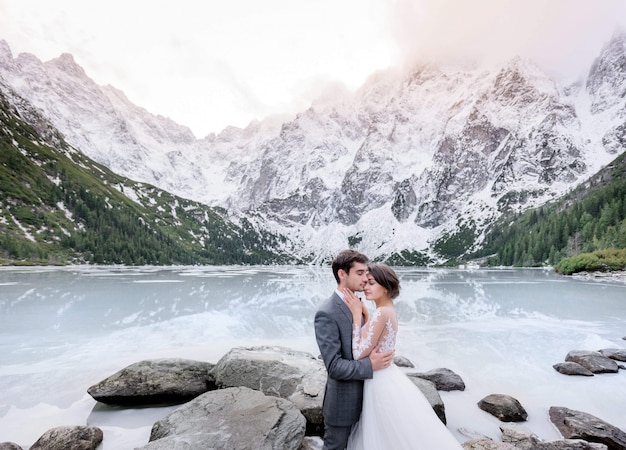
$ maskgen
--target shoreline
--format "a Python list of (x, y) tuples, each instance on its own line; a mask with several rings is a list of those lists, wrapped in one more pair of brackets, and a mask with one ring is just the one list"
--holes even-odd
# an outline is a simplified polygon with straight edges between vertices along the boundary
[(589, 272), (585, 271), (575, 273), (571, 275), (573, 278), (586, 280), (603, 281), (605, 280), (614, 281), (626, 284), (626, 270), (619, 271), (611, 271), (607, 272), (597, 271), (593, 271)]

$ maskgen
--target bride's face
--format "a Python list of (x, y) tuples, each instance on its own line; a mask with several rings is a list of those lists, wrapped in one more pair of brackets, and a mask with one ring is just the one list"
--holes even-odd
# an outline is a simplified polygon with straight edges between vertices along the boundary
[(368, 300), (376, 301), (383, 298), (387, 295), (387, 291), (384, 287), (377, 283), (373, 276), (368, 274), (368, 280), (365, 286), (364, 291), (365, 295)]

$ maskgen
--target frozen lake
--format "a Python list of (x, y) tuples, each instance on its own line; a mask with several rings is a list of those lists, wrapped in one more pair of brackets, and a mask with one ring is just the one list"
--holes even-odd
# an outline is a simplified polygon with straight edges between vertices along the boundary
[[(104, 429), (103, 450), (127, 450), (147, 443), (152, 424), (175, 408), (109, 409), (96, 403), (86, 392), (88, 387), (130, 364), (147, 358), (178, 357), (215, 362), (234, 346), (281, 345), (318, 355), (313, 330), (313, 317), (317, 306), (331, 294), (336, 285), (329, 267), (252, 266), (248, 267), (138, 267), (0, 268), (0, 442), (13, 441), (27, 448), (45, 431), (55, 426), (90, 424)], [(500, 440), (499, 421), (478, 408), (476, 403), (486, 395), (497, 393), (512, 395), (520, 401), (530, 415), (524, 426), (545, 440), (561, 438), (548, 419), (549, 406), (562, 406), (590, 413), (626, 431), (626, 371), (589, 377), (570, 377), (557, 373), (551, 365), (563, 361), (568, 351), (626, 347), (626, 284), (617, 282), (574, 279), (545, 270), (398, 268), (403, 290), (396, 302), (400, 325), (397, 354), (409, 358), (420, 372), (444, 366), (461, 375), (467, 387), (464, 392), (440, 392), (446, 407), (448, 426), (462, 443), (467, 438), (457, 430), (466, 429)]]

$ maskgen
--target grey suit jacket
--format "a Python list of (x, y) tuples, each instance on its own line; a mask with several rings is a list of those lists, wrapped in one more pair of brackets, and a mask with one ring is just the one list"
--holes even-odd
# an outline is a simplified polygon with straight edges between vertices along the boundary
[(315, 336), (328, 374), (323, 407), (324, 422), (332, 426), (350, 426), (359, 420), (362, 407), (363, 393), (363, 380), (374, 377), (370, 357), (358, 361), (353, 359), (352, 352), (352, 315), (348, 307), (335, 291), (331, 297), (320, 306), (315, 316)]

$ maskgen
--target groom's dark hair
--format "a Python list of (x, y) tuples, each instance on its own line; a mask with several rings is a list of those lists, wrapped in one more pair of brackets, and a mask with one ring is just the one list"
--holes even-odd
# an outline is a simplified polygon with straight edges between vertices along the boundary
[(338, 273), (342, 268), (348, 275), (350, 271), (355, 262), (364, 264), (368, 264), (369, 258), (365, 255), (355, 250), (347, 249), (340, 252), (335, 258), (332, 263), (332, 268), (333, 274), (338, 284), (340, 281)]

